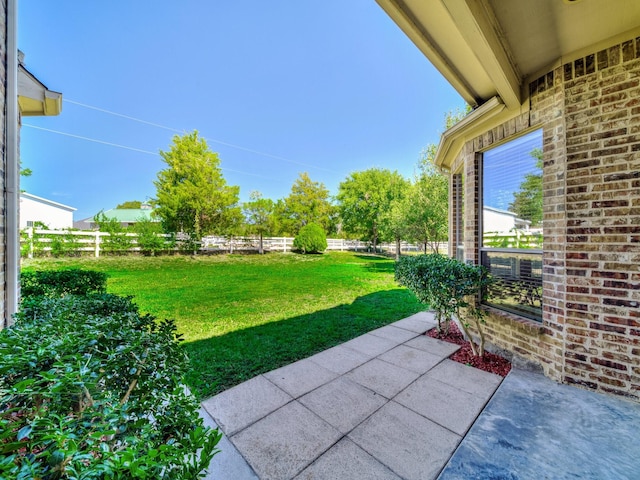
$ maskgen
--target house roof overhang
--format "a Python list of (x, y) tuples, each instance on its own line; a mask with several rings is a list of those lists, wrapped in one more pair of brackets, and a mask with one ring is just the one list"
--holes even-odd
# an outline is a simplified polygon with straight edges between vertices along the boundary
[(51, 91), (21, 64), (18, 67), (18, 105), (22, 116), (51, 116), (60, 115), (62, 108), (62, 93)]
[[(496, 97), (503, 106), (502, 116), (507, 117), (527, 109), (528, 82), (562, 64), (627, 39), (640, 36), (640, 2), (636, 0), (535, 0), (396, 0), (376, 0), (379, 4), (440, 72), (469, 105), (477, 109)], [(438, 151), (446, 158), (437, 157), (437, 164), (447, 166), (458, 152), (453, 148), (460, 145), (455, 135), (467, 135), (472, 127), (468, 126), (444, 134)], [(488, 123), (496, 119), (495, 107), (483, 110), (490, 116)], [(486, 122), (482, 115), (475, 114), (473, 122)]]

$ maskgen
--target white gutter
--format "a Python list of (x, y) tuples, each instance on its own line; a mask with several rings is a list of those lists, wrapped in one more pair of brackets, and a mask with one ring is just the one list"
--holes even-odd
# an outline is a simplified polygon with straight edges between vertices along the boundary
[(13, 315), (17, 312), (19, 295), (19, 267), (20, 263), (19, 236), (19, 147), (18, 124), (19, 120), (18, 111), (18, 77), (17, 20), (17, 0), (7, 0), (7, 25), (6, 29), (7, 35), (7, 61), (6, 106), (5, 129), (6, 133), (5, 144), (6, 151), (5, 182), (6, 213), (5, 220), (5, 292), (4, 327), (13, 324)]

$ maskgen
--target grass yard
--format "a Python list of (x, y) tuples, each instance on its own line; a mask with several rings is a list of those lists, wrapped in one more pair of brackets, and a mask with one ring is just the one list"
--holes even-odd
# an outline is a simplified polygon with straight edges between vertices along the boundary
[(54, 269), (76, 267), (106, 272), (109, 276), (108, 292), (123, 295), (132, 295), (143, 313), (150, 313), (158, 317), (176, 319), (193, 368), (186, 382), (201, 399), (215, 394), (254, 376), (303, 358), (424, 309), (409, 291), (398, 286), (393, 279), (393, 259), (342, 251), (319, 255), (301, 255), (293, 254), (143, 257), (116, 257), (65, 259), (39, 259), (24, 261), (23, 270)]

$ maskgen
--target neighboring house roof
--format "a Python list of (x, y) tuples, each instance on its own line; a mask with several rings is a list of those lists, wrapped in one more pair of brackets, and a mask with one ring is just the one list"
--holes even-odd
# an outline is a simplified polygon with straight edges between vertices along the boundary
[(110, 209), (103, 212), (106, 217), (115, 219), (122, 223), (134, 223), (142, 219), (147, 220), (154, 221), (154, 222), (159, 220), (152, 216), (153, 210), (146, 208), (139, 209)]
[(528, 110), (528, 84), (557, 67), (618, 44), (623, 40), (640, 36), (640, 2), (636, 0), (581, 1), (575, 0), (376, 0), (380, 5), (464, 99), (470, 105), (477, 108), (464, 119), (442, 134), (435, 161), (437, 165), (447, 168), (458, 153), (464, 142)]
[(34, 201), (47, 205), (71, 212), (78, 210), (73, 207), (66, 205), (34, 195), (30, 194), (26, 192), (20, 192), (20, 197), (24, 199), (28, 199)]

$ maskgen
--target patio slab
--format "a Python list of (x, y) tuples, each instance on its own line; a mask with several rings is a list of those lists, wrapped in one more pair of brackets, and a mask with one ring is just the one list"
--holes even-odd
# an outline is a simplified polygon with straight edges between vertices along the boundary
[(360, 448), (347, 438), (343, 438), (319, 459), (297, 476), (294, 480), (318, 480), (322, 479), (329, 480), (333, 479), (338, 480), (403, 480), (387, 467), (379, 462), (373, 457)]
[(291, 401), (292, 397), (262, 376), (258, 376), (202, 402), (203, 407), (227, 435), (232, 435)]
[(399, 367), (378, 359), (374, 359), (344, 375), (349, 379), (389, 399), (393, 398), (397, 394), (420, 376), (420, 375), (412, 371)]
[(280, 480), (287, 480), (294, 477), (326, 451), (343, 436), (340, 432), (306, 408), (296, 400), (284, 406), (237, 434), (231, 437), (234, 444), (243, 454), (253, 469), (261, 479)]
[(330, 381), (337, 377), (338, 374), (327, 369), (308, 359), (305, 359), (264, 374), (264, 377), (293, 397), (297, 398)]
[(368, 333), (342, 344), (345, 347), (367, 355), (372, 358), (393, 348), (398, 345), (399, 342), (384, 338)]
[(480, 370), (445, 358), (444, 360), (428, 372), (428, 377), (435, 379), (469, 393), (486, 396), (492, 394), (504, 379), (501, 376)]
[(446, 358), (458, 350), (459, 350), (460, 346), (439, 340), (423, 335), (421, 335), (406, 342), (405, 345), (425, 351), (434, 355), (438, 355), (442, 358)]
[(399, 403), (422, 415), (440, 425), (460, 435), (464, 435), (476, 418), (488, 400), (488, 396), (471, 394), (437, 380), (424, 376), (415, 382), (399, 394), (394, 400)]
[(339, 374), (343, 374), (365, 363), (371, 358), (370, 356), (346, 347), (345, 348), (342, 344), (319, 353), (308, 359), (331, 371)]
[(427, 480), (435, 478), (460, 441), (461, 437), (392, 400), (350, 433), (349, 438), (355, 443), (402, 478), (409, 480)]
[(346, 434), (386, 403), (386, 399), (377, 393), (343, 377), (341, 377), (307, 394), (299, 399), (302, 404), (341, 432)]
[(433, 312), (418, 312), (418, 313), (394, 323), (393, 326), (411, 331), (416, 333), (421, 334), (434, 327), (435, 327), (436, 323)]
[(379, 356), (378, 358), (392, 364), (415, 372), (419, 374), (425, 373), (442, 361), (441, 356), (433, 355), (425, 351), (403, 345), (399, 345), (393, 349)]
[(388, 325), (369, 332), (370, 334), (389, 339), (398, 342), (405, 342), (419, 335), (420, 334), (409, 330), (397, 327), (393, 325)]

